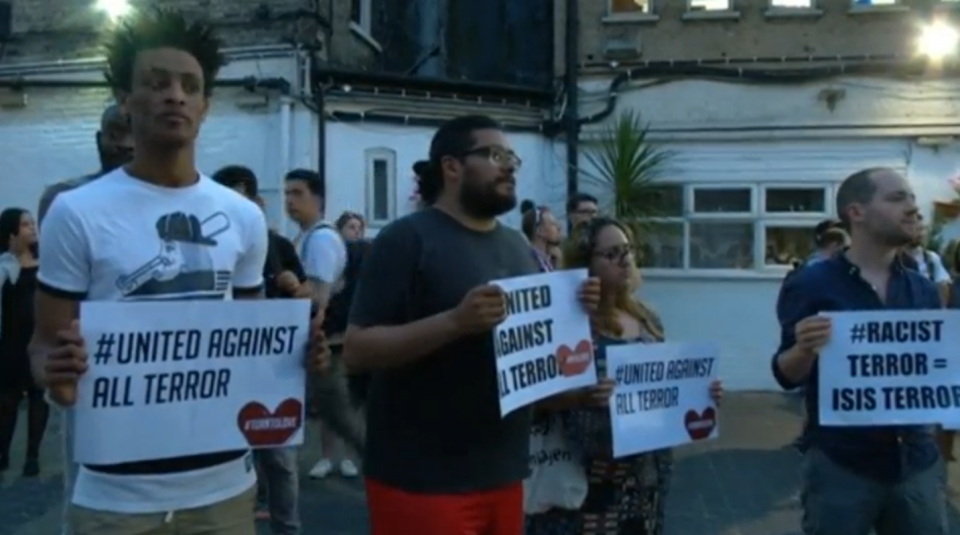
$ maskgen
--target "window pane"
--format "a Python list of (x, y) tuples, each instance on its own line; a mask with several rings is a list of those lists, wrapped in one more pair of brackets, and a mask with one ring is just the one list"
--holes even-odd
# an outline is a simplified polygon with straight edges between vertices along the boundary
[(777, 188), (765, 190), (765, 208), (767, 212), (774, 213), (822, 213), (826, 212), (826, 192), (824, 188)]
[(610, 9), (612, 13), (648, 13), (650, 12), (649, 8), (650, 0), (610, 0)]
[(690, 267), (704, 269), (754, 269), (754, 224), (750, 223), (713, 221), (711, 222), (699, 222), (690, 224)]
[(684, 191), (682, 186), (658, 186), (650, 188), (649, 194), (652, 199), (650, 205), (652, 209), (651, 217), (682, 217), (684, 209), (683, 195)]
[(374, 219), (381, 221), (390, 219), (389, 178), (388, 161), (381, 159), (373, 160), (373, 211)]
[(752, 211), (752, 190), (748, 188), (739, 188), (735, 189), (694, 189), (694, 212), (699, 213), (743, 213)]
[(362, 8), (361, 3), (364, 0), (351, 0), (351, 20), (358, 24), (362, 24), (362, 17), (361, 12)]
[(730, 10), (730, 0), (690, 0), (690, 11), (723, 10)]
[(640, 229), (637, 241), (640, 258), (638, 262), (641, 267), (660, 268), (674, 268), (679, 269), (684, 267), (683, 256), (684, 252), (683, 233), (683, 223), (669, 223), (651, 222), (643, 225)]
[(815, 249), (813, 241), (814, 236), (813, 227), (774, 227), (768, 226), (765, 230), (765, 265), (789, 266), (795, 263), (802, 262), (812, 255)]
[(812, 0), (772, 0), (771, 7), (794, 8), (809, 8), (813, 7)]

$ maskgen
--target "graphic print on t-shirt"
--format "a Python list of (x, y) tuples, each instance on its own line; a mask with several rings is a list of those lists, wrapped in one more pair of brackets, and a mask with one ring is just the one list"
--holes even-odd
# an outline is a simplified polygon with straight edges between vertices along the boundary
[(189, 295), (191, 299), (222, 299), (230, 285), (232, 274), (231, 270), (218, 270), (214, 269), (213, 250), (217, 245), (216, 237), (231, 228), (230, 220), (225, 213), (219, 211), (201, 219), (197, 215), (178, 212), (163, 214), (156, 223), (159, 252), (156, 257), (132, 272), (118, 278), (116, 284), (126, 298), (132, 299), (162, 296), (175, 297), (179, 295)]

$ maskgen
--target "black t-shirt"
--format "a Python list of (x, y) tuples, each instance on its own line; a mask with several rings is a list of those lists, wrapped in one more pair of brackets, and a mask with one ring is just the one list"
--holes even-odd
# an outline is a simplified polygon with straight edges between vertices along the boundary
[(265, 284), (265, 296), (269, 298), (292, 297), (280, 291), (275, 282), (275, 278), (284, 271), (291, 271), (302, 284), (307, 279), (295, 247), (291, 241), (270, 230), (269, 235), (267, 258), (263, 272)]
[[(453, 493), (487, 490), (518, 483), (527, 476), (531, 411), (520, 409), (501, 418), (492, 334), (486, 333), (461, 339), (412, 364), (373, 373), (367, 405), (367, 433), (364, 469), (369, 478), (410, 492)], [(364, 261), (351, 312), (350, 323), (361, 327), (399, 325), (453, 309), (471, 289), (497, 279), (538, 273), (538, 267), (529, 252), (529, 246), (517, 231), (501, 226), (487, 233), (470, 230), (448, 215), (436, 209), (428, 209), (404, 217), (380, 231)]]

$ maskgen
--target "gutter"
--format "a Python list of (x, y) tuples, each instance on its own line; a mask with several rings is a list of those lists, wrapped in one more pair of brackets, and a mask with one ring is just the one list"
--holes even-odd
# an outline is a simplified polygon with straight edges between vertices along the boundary
[(553, 95), (550, 90), (515, 85), (414, 77), (396, 74), (325, 68), (318, 78), (320, 84), (377, 86), (434, 92), (456, 93), (489, 97), (512, 97), (524, 99), (546, 106), (552, 105)]
[(565, 57), (564, 90), (567, 101), (567, 109), (564, 117), (567, 149), (567, 191), (568, 199), (572, 198), (578, 192), (579, 172), (579, 138), (580, 130), (579, 107), (579, 88), (578, 84), (579, 70), (579, 38), (580, 22), (578, 0), (566, 0)]

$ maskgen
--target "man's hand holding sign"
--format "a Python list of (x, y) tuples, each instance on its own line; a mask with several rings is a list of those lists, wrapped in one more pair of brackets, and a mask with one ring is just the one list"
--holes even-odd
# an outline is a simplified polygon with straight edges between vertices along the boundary
[(504, 295), (506, 318), (498, 324), (493, 333), (501, 398), (501, 414), (505, 415), (518, 408), (566, 391), (595, 386), (597, 381), (588, 315), (585, 309), (595, 308), (597, 301), (597, 282), (588, 282), (586, 270), (560, 271), (496, 281)]
[[(305, 381), (304, 367), (323, 372), (329, 365), (329, 351), (318, 317), (307, 328), (308, 305), (307, 301), (199, 301), (185, 308), (183, 303), (148, 302), (144, 303), (83, 302), (85, 338), (96, 341), (90, 349), (75, 322), (71, 329), (58, 334), (59, 346), (49, 351), (39, 371), (55, 402), (74, 407), (77, 421), (76, 454), (79, 462), (112, 463), (229, 450), (247, 445), (271, 447), (302, 441), (302, 407)], [(118, 448), (123, 442), (102, 429), (142, 436), (141, 448)], [(227, 425), (235, 418), (239, 434), (202, 432)], [(183, 436), (174, 449), (162, 437)], [(142, 329), (143, 317), (151, 317), (151, 329)], [(183, 418), (182, 404), (189, 404), (190, 418)], [(88, 368), (88, 357), (95, 361)]]

